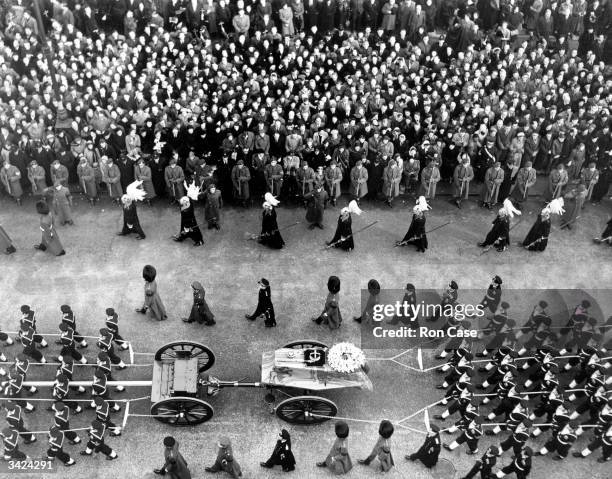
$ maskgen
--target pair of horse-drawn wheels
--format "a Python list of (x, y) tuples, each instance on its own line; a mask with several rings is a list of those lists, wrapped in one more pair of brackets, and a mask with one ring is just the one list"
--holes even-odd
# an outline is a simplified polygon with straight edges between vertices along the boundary
[[(212, 406), (199, 398), (185, 397), (173, 397), (154, 403), (151, 409), (151, 415), (161, 422), (176, 426), (191, 426), (203, 423), (211, 419), (214, 413)], [(337, 406), (330, 400), (315, 396), (298, 396), (285, 399), (275, 409), (277, 416), (286, 422), (305, 425), (323, 423), (337, 414)], [(206, 346), (199, 343), (188, 341), (177, 341), (165, 345), (156, 352), (155, 359), (159, 361), (197, 358), (199, 373), (208, 370), (215, 362), (214, 353)], [(325, 344), (315, 340), (300, 340), (285, 344), (285, 348), (299, 349), (322, 348), (328, 348)]]
[(211, 368), (215, 362), (215, 356), (211, 349), (204, 345), (193, 341), (175, 341), (165, 345), (158, 350), (155, 355), (155, 360), (160, 361), (168, 360), (173, 361), (177, 359), (189, 359), (196, 358), (198, 361), (198, 371), (201, 373)]

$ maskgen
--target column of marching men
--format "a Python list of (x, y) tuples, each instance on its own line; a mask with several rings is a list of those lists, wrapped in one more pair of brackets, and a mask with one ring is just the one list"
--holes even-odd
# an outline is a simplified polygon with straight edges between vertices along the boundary
[[(53, 414), (53, 422), (48, 432), (48, 448), (45, 455), (50, 460), (59, 459), (66, 467), (77, 463), (64, 449), (65, 440), (74, 445), (84, 442), (70, 426), (70, 414), (81, 414), (86, 409), (95, 410), (95, 417), (89, 428), (79, 428), (87, 431), (88, 438), (85, 449), (79, 453), (85, 456), (101, 453), (109, 460), (117, 459), (118, 455), (104, 440), (107, 430), (111, 436), (121, 436), (121, 427), (112, 422), (111, 413), (120, 411), (121, 407), (112, 399), (107, 381), (113, 381), (112, 367), (121, 370), (128, 367), (115, 352), (115, 346), (120, 350), (127, 350), (129, 346), (119, 333), (118, 316), (113, 308), (106, 309), (105, 327), (100, 329), (97, 341), (98, 352), (95, 363), (90, 399), (85, 399), (87, 391), (83, 386), (70, 386), (75, 366), (88, 364), (88, 359), (79, 351), (88, 347), (87, 340), (77, 331), (76, 316), (69, 305), (62, 305), (57, 344), (61, 346), (52, 394), (51, 405), (45, 409)], [(38, 393), (37, 388), (33, 386), (24, 391), (23, 383), (26, 379), (31, 360), (44, 364), (48, 362), (41, 350), (50, 345), (41, 334), (37, 334), (35, 312), (27, 305), (22, 305), (21, 310), (20, 328), (18, 338), (24, 350), (17, 355), (7, 370), (0, 368), (0, 392), (6, 399), (1, 403), (6, 413), (6, 426), (0, 434), (3, 440), (5, 460), (24, 460), (28, 457), (19, 447), (20, 437), (26, 445), (36, 442), (36, 437), (26, 427), (22, 414), (34, 412), (37, 408), (24, 397), (24, 392), (30, 397)], [(14, 341), (8, 334), (0, 332), (0, 340), (7, 346), (13, 345)], [(6, 355), (0, 351), (0, 362), (8, 363)], [(118, 385), (115, 390), (120, 393), (126, 389)]]
[[(479, 454), (479, 440), (483, 435), (496, 436), (504, 432), (508, 435), (496, 446), (490, 446), (464, 477), (468, 479), (480, 474), (482, 478), (501, 477), (514, 472), (519, 479), (527, 477), (531, 469), (532, 456), (553, 454), (553, 459), (562, 460), (567, 457), (577, 438), (587, 433), (591, 434), (587, 446), (573, 452), (573, 457), (584, 458), (601, 449), (598, 463), (612, 460), (612, 398), (609, 387), (610, 379), (604, 372), (610, 368), (609, 344), (596, 343), (604, 338), (593, 335), (595, 321), (588, 313), (590, 303), (586, 300), (577, 306), (566, 326), (555, 333), (545, 300), (538, 302), (525, 326), (517, 328), (515, 321), (508, 317), (509, 304), (500, 301), (500, 290), (494, 280), (484, 301), (495, 312), (485, 330), (491, 339), (482, 352), (474, 354), (469, 343), (464, 343), (455, 349), (447, 346), (436, 358), (449, 360), (436, 371), (446, 376), (438, 388), (447, 391), (439, 404), (446, 409), (433, 417), (441, 422), (458, 415), (458, 420), (444, 430), (448, 434), (460, 433), (451, 442), (442, 444), (450, 452), (466, 444), (468, 454)], [(510, 450), (514, 457), (509, 465), (500, 469), (493, 475), (493, 469), (499, 457)], [(549, 433), (548, 441), (536, 452), (527, 444), (529, 440)], [(457, 284), (452, 282), (442, 300), (452, 302), (456, 297)], [(432, 424), (434, 442), (440, 450), (439, 427)], [(477, 371), (485, 376), (475, 381), (475, 356), (481, 358)], [(550, 344), (561, 338), (566, 338), (564, 349), (558, 349)], [(456, 320), (450, 319), (444, 327), (461, 326)], [(426, 463), (432, 456), (423, 452), (418, 458)], [(528, 339), (519, 347), (516, 340), (524, 335)], [(565, 373), (571, 376), (564, 380)]]
[[(543, 456), (554, 453), (553, 459), (565, 460), (578, 437), (590, 433), (587, 446), (574, 451), (573, 457), (584, 458), (601, 449), (600, 463), (612, 459), (612, 400), (610, 396), (610, 378), (605, 374), (610, 367), (610, 344), (605, 342), (605, 332), (611, 323), (596, 328), (597, 320), (588, 313), (591, 305), (586, 299), (572, 310), (568, 323), (561, 327), (554, 326), (545, 301), (538, 302), (526, 323), (522, 326), (509, 316), (510, 305), (501, 299), (501, 278), (495, 275), (481, 304), (489, 311), (489, 322), (483, 330), (484, 338), (490, 338), (482, 351), (475, 354), (469, 342), (454, 338), (445, 344), (436, 358), (448, 360), (436, 370), (446, 376), (439, 387), (447, 392), (439, 403), (446, 409), (433, 417), (440, 421), (459, 416), (455, 423), (443, 430), (449, 434), (460, 433), (444, 447), (451, 452), (466, 443), (469, 454), (479, 454), (478, 443), (483, 434), (490, 436), (508, 433), (498, 446), (490, 446), (464, 477), (469, 479), (480, 472), (482, 478), (489, 478), (500, 456), (511, 449), (514, 456), (512, 462), (495, 473), (498, 478), (513, 472), (520, 478), (528, 477), (534, 452), (527, 442), (550, 432), (548, 439), (535, 454)], [(75, 462), (63, 449), (64, 440), (76, 445), (82, 440), (70, 427), (69, 415), (83, 412), (80, 401), (96, 411), (96, 418), (91, 424), (87, 446), (80, 454), (102, 453), (110, 460), (118, 456), (104, 441), (106, 430), (113, 436), (121, 435), (121, 428), (112, 422), (110, 414), (121, 410), (110, 394), (107, 381), (112, 380), (112, 365), (121, 370), (127, 367), (115, 351), (115, 347), (124, 350), (129, 346), (119, 333), (118, 316), (112, 308), (106, 310), (105, 328), (100, 329), (97, 345), (100, 350), (97, 356), (90, 400), (75, 400), (74, 396), (85, 395), (85, 387), (69, 386), (75, 363), (86, 364), (87, 360), (79, 351), (89, 346), (77, 329), (75, 316), (69, 306), (63, 304), (58, 344), (62, 346), (52, 395), (53, 405), (47, 409), (54, 413), (54, 425), (49, 431), (48, 458), (59, 458), (67, 467)], [(37, 331), (34, 311), (24, 304), (19, 337), (24, 350), (15, 359), (1, 384), (3, 396), (11, 398), (4, 403), (8, 425), (2, 432), (6, 459), (21, 459), (27, 457), (18, 448), (19, 435), (27, 445), (37, 440), (22, 421), (22, 411), (31, 412), (36, 408), (21, 396), (30, 360), (47, 363), (40, 349), (48, 348), (48, 343)], [(405, 457), (412, 461), (419, 459), (429, 468), (436, 465), (442, 444), (439, 425), (430, 424), (425, 444), (415, 453)], [(383, 469), (390, 465), (388, 440), (393, 431), (392, 424), (384, 421), (379, 432), (381, 438), (371, 455), (359, 463), (367, 465), (377, 456)], [(452, 280), (441, 296), (441, 304), (457, 304), (459, 286)], [(338, 445), (332, 447), (341, 449), (348, 434), (348, 424), (339, 421), (336, 429)], [(442, 328), (470, 328), (468, 323), (449, 317)], [(0, 340), (9, 346), (14, 342), (8, 335), (0, 332)], [(334, 460), (317, 463), (333, 469)], [(34, 386), (25, 391), (30, 395), (38, 393)], [(475, 370), (483, 375), (480, 382), (475, 380)], [(417, 291), (410, 285), (409, 292), (414, 299)], [(439, 321), (440, 317), (430, 317), (425, 321)], [(343, 466), (346, 473), (352, 466), (348, 463)], [(360, 319), (367, 316), (367, 305)], [(6, 357), (1, 353), (0, 361), (6, 362)], [(268, 460), (263, 467), (273, 467)]]

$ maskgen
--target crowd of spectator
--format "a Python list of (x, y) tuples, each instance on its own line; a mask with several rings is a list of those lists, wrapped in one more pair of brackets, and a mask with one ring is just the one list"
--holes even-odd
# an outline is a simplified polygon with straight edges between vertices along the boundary
[[(333, 162), (342, 174), (343, 191), (350, 191), (355, 166), (367, 170), (367, 196), (387, 198), (422, 188), (432, 199), (431, 182), (452, 182), (459, 165), (472, 165), (476, 182), (487, 182), (487, 170), (503, 169), (505, 181), (499, 201), (510, 194), (521, 168), (531, 167), (541, 175), (550, 175), (555, 197), (561, 195), (574, 183), (585, 183), (594, 202), (606, 197), (611, 178), (610, 104), (612, 100), (609, 33), (612, 25), (612, 2), (527, 0), (435, 1), (309, 0), (237, 1), (167, 0), (38, 1), (42, 22), (38, 24), (32, 3), (20, 0), (0, 4), (0, 155), (4, 164), (0, 176), (6, 193), (19, 200), (24, 191), (42, 195), (45, 188), (60, 183), (86, 192), (93, 203), (102, 190), (117, 199), (135, 178), (150, 183), (148, 197), (180, 196), (175, 189), (183, 176), (205, 185), (215, 182), (227, 201), (245, 192), (235, 188), (238, 163), (248, 172), (251, 197), (269, 191), (282, 196), (300, 196), (330, 176)], [(402, 186), (393, 193), (383, 192), (391, 181)]]

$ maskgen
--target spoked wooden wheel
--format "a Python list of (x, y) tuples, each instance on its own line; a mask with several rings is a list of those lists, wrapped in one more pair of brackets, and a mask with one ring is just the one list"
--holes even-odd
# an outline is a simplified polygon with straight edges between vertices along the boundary
[(158, 402), (152, 405), (150, 412), (158, 421), (175, 426), (191, 426), (203, 423), (211, 419), (214, 413), (212, 406), (204, 401), (197, 398), (183, 397), (172, 397)]
[(338, 410), (334, 402), (324, 398), (315, 396), (296, 396), (285, 400), (278, 404), (275, 411), (277, 416), (281, 419), (292, 424), (310, 425), (322, 423), (330, 419), (336, 415)]
[(165, 360), (188, 359), (197, 358), (198, 362), (198, 369), (200, 373), (211, 368), (215, 361), (215, 356), (211, 349), (204, 345), (196, 342), (188, 341), (176, 341), (163, 346), (155, 353), (155, 360), (161, 361)]
[(299, 340), (288, 343), (283, 348), (300, 349), (306, 349), (318, 347), (321, 348), (328, 348), (327, 344), (314, 340), (305, 339), (303, 340)]

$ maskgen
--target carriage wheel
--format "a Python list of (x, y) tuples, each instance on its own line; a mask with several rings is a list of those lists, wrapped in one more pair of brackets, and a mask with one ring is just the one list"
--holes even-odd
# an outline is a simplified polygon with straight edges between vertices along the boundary
[(307, 425), (323, 423), (336, 415), (338, 410), (334, 402), (324, 398), (315, 396), (298, 396), (286, 399), (277, 405), (275, 412), (277, 416), (288, 423), (295, 424)]
[(286, 348), (295, 349), (306, 349), (313, 348), (317, 347), (326, 349), (329, 347), (325, 343), (315, 340), (303, 339), (305, 340), (299, 340), (288, 343), (282, 347)]
[(155, 360), (160, 361), (165, 360), (186, 359), (197, 358), (199, 371), (200, 373), (207, 370), (212, 367), (215, 361), (214, 353), (207, 346), (191, 341), (176, 341), (163, 346), (155, 353)]
[(212, 406), (206, 402), (197, 398), (183, 397), (174, 397), (159, 401), (152, 405), (150, 412), (158, 421), (175, 426), (191, 426), (203, 423), (211, 419), (214, 413)]

